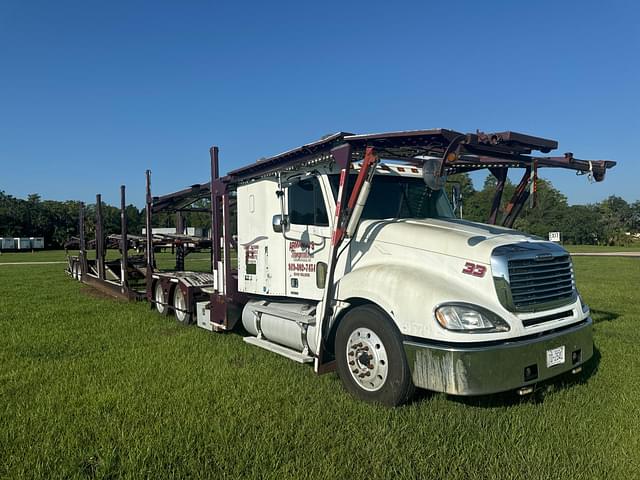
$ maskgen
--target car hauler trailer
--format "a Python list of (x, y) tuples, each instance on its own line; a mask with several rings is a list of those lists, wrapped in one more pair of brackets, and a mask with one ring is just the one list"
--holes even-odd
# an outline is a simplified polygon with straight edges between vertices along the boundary
[[(358, 398), (394, 406), (409, 400), (415, 386), (456, 395), (478, 395), (510, 390), (530, 392), (536, 383), (568, 371), (577, 372), (593, 353), (590, 311), (577, 292), (570, 256), (560, 246), (510, 229), (528, 197), (535, 199), (538, 168), (568, 168), (600, 182), (615, 162), (579, 160), (569, 153), (561, 157), (531, 155), (535, 150), (546, 154), (558, 147), (555, 141), (511, 132), (462, 134), (451, 130), (438, 129), (366, 135), (339, 133), (233, 171), (221, 178), (218, 173), (218, 148), (211, 148), (211, 181), (160, 197), (151, 197), (150, 175), (147, 171), (147, 245), (152, 245), (152, 214), (163, 210), (181, 212), (203, 197), (211, 200), (212, 234), (211, 273), (162, 272), (155, 268), (154, 248), (146, 249), (146, 297), (162, 314), (173, 312), (178, 320), (215, 331), (229, 331), (240, 321), (249, 334), (245, 341), (302, 363), (312, 363), (317, 374), (336, 370), (346, 389)], [(442, 187), (447, 175), (487, 168), (498, 180), (488, 224), (479, 224), (455, 218)], [(500, 219), (500, 203), (509, 168), (523, 169), (523, 176)]]
[[(77, 280), (90, 285), (106, 294), (117, 297), (134, 300), (139, 300), (143, 298), (140, 290), (145, 288), (146, 262), (143, 255), (129, 256), (128, 252), (132, 248), (139, 249), (139, 237), (131, 239), (128, 233), (126, 217), (126, 189), (124, 185), (120, 187), (121, 197), (121, 234), (105, 236), (102, 199), (100, 194), (96, 195), (95, 222), (95, 238), (88, 242), (86, 238), (85, 221), (85, 206), (81, 204), (79, 212), (79, 237), (69, 239), (65, 244), (65, 250), (72, 248), (78, 248), (78, 255), (68, 255), (66, 273)], [(107, 247), (116, 248), (120, 251), (120, 259), (106, 260)], [(89, 258), (87, 248), (95, 249), (95, 258)]]
[[(67, 264), (66, 273), (77, 280), (90, 285), (106, 294), (119, 298), (133, 300), (142, 300), (146, 298), (147, 272), (147, 254), (129, 255), (129, 249), (138, 253), (147, 250), (147, 237), (129, 234), (126, 216), (126, 190), (124, 184), (121, 188), (121, 204), (120, 208), (121, 226), (120, 234), (105, 234), (101, 194), (96, 195), (95, 222), (95, 239), (86, 240), (85, 219), (85, 206), (81, 204), (79, 212), (79, 236), (68, 239), (65, 243), (65, 250), (78, 249), (78, 255), (67, 255)], [(151, 246), (153, 250), (169, 247), (176, 251), (178, 264), (177, 268), (184, 269), (184, 258), (191, 252), (210, 248), (211, 239), (179, 234), (155, 233), (151, 237)], [(108, 249), (118, 250), (120, 258), (107, 259)], [(95, 258), (89, 258), (88, 249), (95, 249)]]

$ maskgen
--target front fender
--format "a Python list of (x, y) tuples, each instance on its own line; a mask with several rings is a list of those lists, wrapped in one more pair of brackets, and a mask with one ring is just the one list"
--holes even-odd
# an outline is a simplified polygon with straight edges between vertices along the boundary
[(344, 302), (358, 297), (376, 304), (385, 311), (396, 324), (402, 334), (430, 339), (451, 340), (451, 332), (447, 332), (438, 325), (433, 316), (434, 307), (444, 302), (461, 301), (491, 307), (488, 293), (493, 291), (494, 287), (490, 275), (480, 278), (462, 274), (463, 261), (441, 262), (432, 268), (405, 264), (374, 264), (352, 270), (340, 279), (337, 285), (337, 299)]

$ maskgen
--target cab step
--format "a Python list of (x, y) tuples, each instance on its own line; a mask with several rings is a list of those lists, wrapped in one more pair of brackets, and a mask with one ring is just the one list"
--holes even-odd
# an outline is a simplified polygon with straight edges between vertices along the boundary
[(312, 363), (314, 359), (312, 356), (301, 353), (297, 351), (274, 343), (267, 340), (254, 337), (244, 337), (244, 342), (251, 344), (280, 355), (290, 359), (299, 363)]

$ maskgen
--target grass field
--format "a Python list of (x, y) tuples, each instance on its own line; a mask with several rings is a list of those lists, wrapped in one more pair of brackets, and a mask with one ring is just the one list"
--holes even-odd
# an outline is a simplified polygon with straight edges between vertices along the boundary
[[(640, 478), (640, 261), (636, 258), (575, 258), (579, 289), (594, 311), (596, 356), (579, 377), (564, 377), (523, 400), (511, 394), (468, 399), (422, 392), (412, 404), (393, 410), (357, 402), (345, 394), (335, 374), (316, 377), (311, 369), (244, 343), (238, 334), (213, 334), (194, 327), (182, 328), (169, 318), (157, 315), (144, 303), (125, 303), (99, 297), (62, 273), (64, 265), (0, 266), (0, 478), (324, 478), (625, 478)], [(47, 261), (65, 258), (58, 252), (41, 252), (32, 257)], [(3, 254), (0, 263), (13, 261)]]
[(570, 252), (585, 252), (583, 253), (600, 252), (604, 253), (607, 252), (636, 252), (640, 251), (640, 242), (635, 241), (625, 246), (611, 246), (589, 245), (572, 245), (566, 244), (562, 246)]
[[(0, 255), (0, 264), (5, 263), (54, 262), (66, 262), (66, 257), (65, 252), (61, 250), (45, 250), (47, 251), (29, 252), (5, 252)], [(189, 270), (202, 271), (210, 271), (210, 252), (204, 251), (191, 253), (185, 257), (185, 268)], [(165, 269), (173, 269), (175, 265), (175, 256), (168, 251), (160, 253), (156, 253), (156, 259), (158, 268)], [(107, 250), (107, 260), (111, 260), (120, 258), (118, 250)], [(88, 251), (87, 254), (90, 259), (95, 258), (95, 251)], [(77, 255), (78, 251), (70, 251), (68, 255)], [(135, 251), (131, 250), (128, 255), (136, 255)]]

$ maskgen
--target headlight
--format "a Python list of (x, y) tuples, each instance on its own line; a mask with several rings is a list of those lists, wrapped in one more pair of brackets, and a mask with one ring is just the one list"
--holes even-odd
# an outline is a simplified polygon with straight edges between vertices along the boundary
[(472, 333), (495, 332), (503, 332), (511, 330), (509, 326), (501, 317), (479, 306), (468, 304), (457, 303), (455, 304), (445, 304), (438, 307), (435, 311), (435, 317), (439, 324), (445, 329), (453, 331)]

